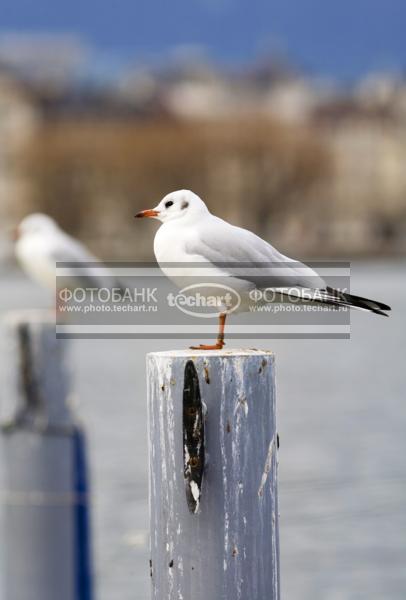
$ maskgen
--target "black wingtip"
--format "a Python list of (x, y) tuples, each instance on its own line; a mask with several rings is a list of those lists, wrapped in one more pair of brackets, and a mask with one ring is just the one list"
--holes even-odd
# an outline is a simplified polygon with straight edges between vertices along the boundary
[(388, 317), (389, 315), (384, 311), (391, 311), (391, 307), (384, 303), (351, 294), (338, 291), (331, 288), (326, 289), (331, 293), (337, 295), (347, 302), (352, 306), (358, 308), (362, 308), (370, 311), (376, 314)]

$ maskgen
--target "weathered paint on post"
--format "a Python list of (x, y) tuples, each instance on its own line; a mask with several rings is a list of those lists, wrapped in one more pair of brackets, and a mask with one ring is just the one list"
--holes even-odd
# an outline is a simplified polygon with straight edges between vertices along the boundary
[(92, 595), (90, 557), (86, 458), (84, 433), (77, 424), (68, 404), (69, 379), (65, 361), (66, 340), (56, 340), (55, 317), (46, 313), (29, 311), (11, 315), (6, 322), (8, 357), (8, 381), (2, 388), (0, 397), (1, 415), (1, 452), (3, 472), (2, 493), (4, 563), (2, 567), (4, 578), (4, 597), (8, 600), (91, 600)]
[[(272, 353), (254, 350), (193, 351), (154, 352), (147, 357), (150, 461), (151, 564), (152, 600), (278, 600), (280, 596), (277, 483), (277, 444), (275, 398), (274, 358)], [(204, 440), (204, 470), (198, 511), (194, 515), (187, 503), (184, 467), (183, 397), (185, 381), (185, 366), (192, 360), (198, 376), (201, 400), (205, 407)]]

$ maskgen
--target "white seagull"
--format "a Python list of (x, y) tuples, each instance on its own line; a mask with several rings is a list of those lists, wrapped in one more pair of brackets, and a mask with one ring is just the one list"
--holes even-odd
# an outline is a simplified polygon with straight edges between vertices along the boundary
[[(200, 271), (190, 263), (204, 263), (209, 269), (204, 271), (217, 278), (238, 292), (242, 299), (238, 311), (246, 310), (253, 290), (271, 289), (277, 291), (279, 298), (300, 299), (307, 303), (320, 303), (337, 307), (352, 307), (382, 315), (389, 316), (383, 311), (389, 311), (390, 307), (383, 303), (356, 296), (328, 287), (320, 276), (311, 268), (282, 254), (267, 242), (248, 230), (234, 226), (210, 213), (204, 201), (190, 190), (179, 190), (166, 195), (154, 209), (144, 210), (134, 215), (138, 218), (149, 217), (159, 220), (162, 224), (155, 235), (154, 244), (154, 251), (157, 262), (166, 275), (180, 287), (185, 283), (183, 277), (195, 276)], [(224, 345), (224, 330), (226, 317), (233, 309), (225, 305), (219, 313), (219, 330), (216, 343), (208, 345), (204, 344), (191, 348), (208, 350), (222, 349)], [(182, 265), (182, 269), (174, 269), (173, 263)]]
[(22, 268), (34, 281), (51, 290), (56, 290), (56, 262), (77, 263), (81, 269), (79, 278), (74, 266), (64, 268), (63, 287), (71, 287), (77, 285), (89, 284), (100, 288), (108, 282), (111, 287), (113, 282), (111, 272), (105, 267), (87, 265), (86, 263), (101, 263), (98, 259), (88, 251), (86, 247), (80, 242), (63, 231), (53, 219), (47, 215), (39, 213), (34, 213), (24, 218), (15, 230), (15, 251), (16, 257)]

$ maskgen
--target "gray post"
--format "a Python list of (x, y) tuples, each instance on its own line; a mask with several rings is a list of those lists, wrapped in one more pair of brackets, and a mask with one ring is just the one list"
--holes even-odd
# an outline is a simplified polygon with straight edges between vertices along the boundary
[(8, 600), (91, 600), (90, 556), (87, 505), (86, 460), (83, 433), (76, 423), (67, 403), (68, 389), (68, 375), (64, 364), (66, 340), (56, 340), (55, 318), (44, 313), (15, 313), (6, 321), (9, 381), (2, 388), (0, 399), (1, 413), (1, 453), (3, 465), (2, 505), (4, 528), (3, 543), (5, 559), (3, 564), (4, 596)]
[(280, 596), (277, 484), (277, 442), (275, 406), (274, 359), (272, 353), (254, 350), (193, 352), (189, 350), (152, 353), (147, 356), (150, 460), (151, 568), (153, 600), (278, 600)]

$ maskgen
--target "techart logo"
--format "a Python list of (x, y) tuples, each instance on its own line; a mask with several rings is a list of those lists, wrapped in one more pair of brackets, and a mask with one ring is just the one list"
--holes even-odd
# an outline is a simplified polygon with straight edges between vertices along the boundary
[(241, 303), (241, 296), (232, 288), (222, 284), (210, 283), (199, 283), (185, 287), (176, 294), (170, 292), (167, 297), (169, 307), (176, 307), (185, 314), (201, 318), (210, 318), (217, 317), (223, 312), (231, 313), (238, 309)]

